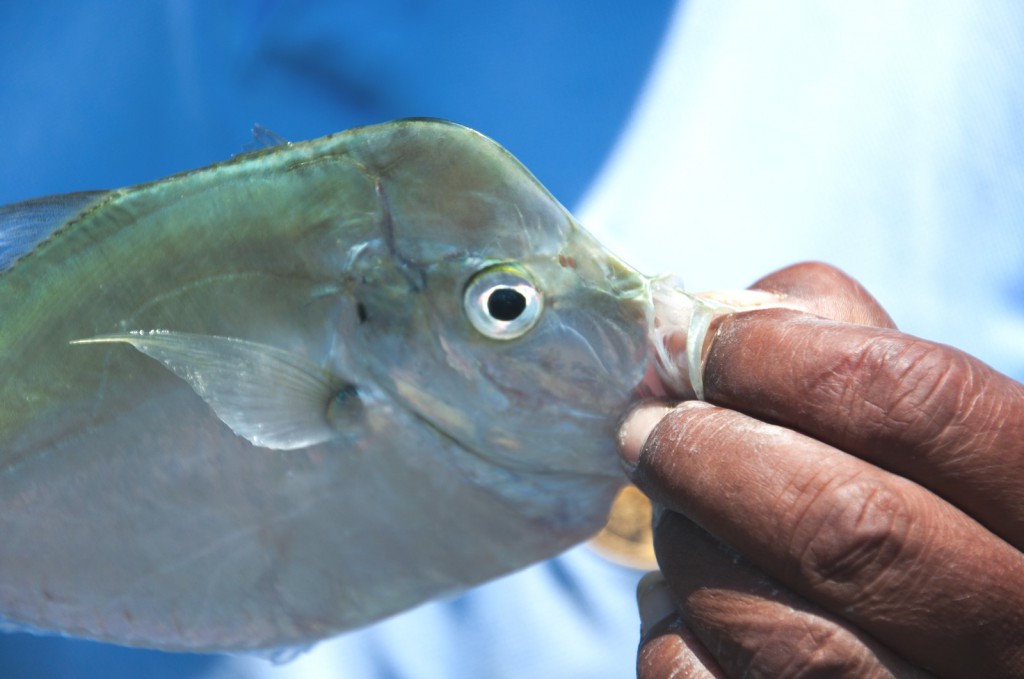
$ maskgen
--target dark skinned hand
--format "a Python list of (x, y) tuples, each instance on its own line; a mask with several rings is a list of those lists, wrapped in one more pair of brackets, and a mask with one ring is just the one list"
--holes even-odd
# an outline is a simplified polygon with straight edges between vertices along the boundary
[(877, 303), (853, 280), (827, 265), (804, 263), (759, 280), (754, 288), (784, 295), (786, 303), (808, 312), (777, 309), (734, 314), (721, 320), (706, 356), (704, 383), (708, 403), (643, 404), (626, 419), (621, 433), (622, 454), (632, 479), (663, 511), (656, 517), (655, 544), (661, 573), (647, 576), (638, 589), (643, 627), (637, 667), (640, 679), (696, 677), (1024, 677), (1024, 386), (961, 351), (900, 333)]

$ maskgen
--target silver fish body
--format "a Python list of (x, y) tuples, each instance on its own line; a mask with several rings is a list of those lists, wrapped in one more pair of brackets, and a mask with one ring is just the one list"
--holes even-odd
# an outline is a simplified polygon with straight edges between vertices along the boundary
[[(353, 130), (310, 142), (275, 147), (138, 187), (13, 206), (0, 215), (21, 230), (0, 254), (0, 618), (30, 628), (163, 649), (237, 650), (302, 644), (379, 619), (438, 595), (452, 593), (558, 553), (598, 530), (623, 479), (614, 450), (614, 428), (646, 370), (650, 300), (645, 280), (602, 249), (510, 154), (480, 134), (448, 122), (412, 120)], [(530, 328), (512, 338), (504, 315), (490, 337), (467, 317), (469, 290), (536, 290)]]

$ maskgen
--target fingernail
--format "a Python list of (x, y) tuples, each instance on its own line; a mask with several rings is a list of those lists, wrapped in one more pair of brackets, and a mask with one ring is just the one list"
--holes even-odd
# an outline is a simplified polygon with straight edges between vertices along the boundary
[(640, 405), (630, 412), (620, 426), (618, 433), (618, 444), (620, 456), (629, 473), (636, 467), (644, 444), (655, 427), (666, 414), (671, 411), (670, 407), (656, 403), (651, 403)]
[(645, 575), (637, 585), (637, 602), (641, 624), (641, 639), (656, 625), (677, 612), (669, 587), (660, 572), (655, 571)]
[(772, 308), (781, 306), (786, 299), (787, 295), (754, 289), (744, 290), (720, 290), (697, 293), (697, 297), (711, 300), (734, 307), (738, 310), (743, 311), (761, 308)]

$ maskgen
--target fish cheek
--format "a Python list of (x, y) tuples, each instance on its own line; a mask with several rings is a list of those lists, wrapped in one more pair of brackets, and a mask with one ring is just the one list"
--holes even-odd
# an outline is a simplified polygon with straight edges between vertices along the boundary
[(352, 328), (353, 355), (374, 378), (382, 386), (409, 409), (428, 420), (438, 428), (463, 440), (474, 437), (472, 422), (480, 412), (507, 405), (505, 401), (485, 406), (491, 399), (481, 393), (490, 387), (481, 383), (481, 372), (473, 352), (467, 349), (467, 342), (481, 340), (470, 336), (473, 331), (461, 310), (461, 276), (437, 270), (424, 277), (425, 286), (412, 288), (401, 275), (381, 267), (366, 275), (354, 289), (356, 327)]

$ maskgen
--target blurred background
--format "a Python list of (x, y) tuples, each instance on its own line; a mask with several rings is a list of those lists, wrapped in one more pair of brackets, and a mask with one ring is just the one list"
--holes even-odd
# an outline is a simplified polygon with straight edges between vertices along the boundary
[(671, 0), (631, 4), (606, 0), (553, 3), (537, 0), (484, 4), (467, 0), (394, 0), (325, 2), (313, 0), (169, 0), (58, 2), (0, 2), (1, 124), (9, 143), (0, 172), (0, 201), (5, 203), (38, 195), (130, 185), (221, 160), (243, 151), (255, 122), (292, 141), (306, 140), (356, 126), (413, 116), (445, 117), (482, 131), (510, 149), (567, 205), (577, 200), (602, 163), (632, 109), (669, 22)]

